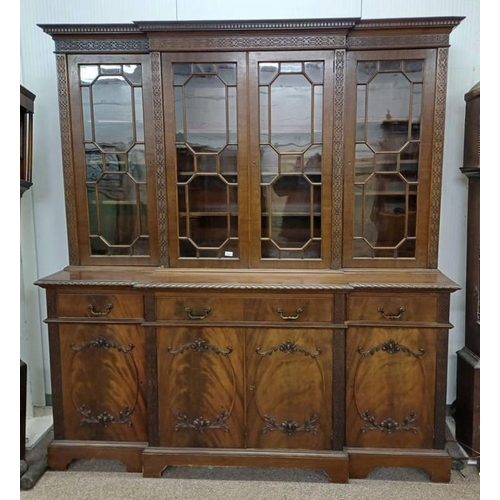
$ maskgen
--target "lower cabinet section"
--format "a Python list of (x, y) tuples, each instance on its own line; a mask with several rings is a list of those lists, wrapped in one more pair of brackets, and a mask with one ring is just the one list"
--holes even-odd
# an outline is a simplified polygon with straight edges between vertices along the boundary
[(347, 387), (346, 447), (398, 448), (433, 449), (434, 429), (434, 413), (436, 377), (436, 342), (438, 331), (424, 328), (357, 327), (348, 329), (346, 345)]
[(331, 449), (332, 427), (332, 330), (282, 329), (248, 329), (216, 327), (212, 328), (165, 327), (157, 330), (159, 426), (159, 445), (167, 447), (261, 448), (274, 449), (283, 448), (296, 449)]
[[(366, 319), (345, 295), (329, 299), (323, 292), (320, 300), (329, 305), (323, 318), (339, 317), (338, 322), (299, 322), (292, 306), (279, 321), (218, 321), (190, 306), (192, 298), (169, 302), (164, 292), (158, 305), (169, 316), (168, 304), (180, 312), (169, 319), (158, 319), (154, 292), (144, 299), (144, 319), (136, 317), (53, 317), (48, 319), (53, 383), (55, 389), (54, 420), (55, 440), (48, 449), (49, 468), (63, 471), (73, 459), (115, 459), (124, 462), (128, 471), (142, 472), (147, 477), (159, 477), (168, 466), (205, 466), (278, 467), (322, 470), (336, 483), (364, 477), (375, 467), (419, 467), (427, 470), (432, 481), (449, 481), (451, 460), (445, 451), (445, 414), (448, 323), (434, 315), (432, 322), (405, 321), (398, 312), (398, 318)], [(245, 318), (250, 312), (245, 306), (232, 312)], [(126, 316), (126, 308), (119, 308), (117, 291), (113, 296), (117, 311)], [(265, 296), (254, 295), (251, 304), (264, 304)], [(377, 304), (366, 291), (362, 304)], [(140, 295), (134, 316), (143, 316)], [(180, 313), (188, 307), (193, 312), (188, 320)], [(71, 305), (77, 301), (66, 292), (63, 298)], [(273, 296), (273, 313), (276, 305), (286, 301)], [(241, 297), (234, 293), (232, 304), (239, 304)], [(386, 302), (383, 307), (392, 312), (394, 303)], [(216, 305), (220, 309), (224, 303), (222, 292)], [(304, 303), (297, 296), (293, 306)], [(405, 312), (412, 304), (404, 303)], [(85, 306), (89, 299), (78, 301)]]
[(178, 447), (202, 447), (241, 448), (245, 446), (244, 421), (244, 331), (232, 328), (209, 328), (172, 327), (157, 329), (158, 402), (159, 412), (159, 446)]
[(73, 324), (59, 324), (59, 354), (61, 366), (64, 438), (70, 440), (86, 440), (136, 442), (148, 442), (146, 395), (147, 384), (145, 363), (146, 359), (144, 332), (140, 325), (118, 324)]
[(332, 448), (332, 330), (287, 329), (250, 330), (246, 336), (247, 398), (247, 448), (277, 448), (326, 450)]

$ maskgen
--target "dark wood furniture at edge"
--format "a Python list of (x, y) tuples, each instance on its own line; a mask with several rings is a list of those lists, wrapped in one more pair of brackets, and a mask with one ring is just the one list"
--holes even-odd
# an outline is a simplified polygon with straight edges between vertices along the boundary
[(468, 179), (468, 207), (467, 240), (466, 329), (465, 346), (457, 352), (457, 391), (455, 419), (457, 440), (462, 443), (471, 456), (477, 456), (480, 451), (480, 300), (480, 86), (478, 82), (465, 96), (466, 106), (466, 118), (464, 144), (464, 161), (461, 170)]
[(324, 470), (335, 483), (365, 477), (373, 467), (422, 467), (433, 481), (450, 481), (450, 460), (445, 448), (446, 391), (450, 294), (460, 287), (437, 270), (441, 181), (449, 33), (463, 18), (181, 22), (138, 22), (116, 25), (41, 25), (55, 41), (70, 266), (36, 283), (46, 289), (53, 398), (55, 440), (49, 447), (48, 462), (51, 469), (64, 470), (73, 458), (121, 459), (129, 470), (158, 478), (169, 465), (266, 466)]

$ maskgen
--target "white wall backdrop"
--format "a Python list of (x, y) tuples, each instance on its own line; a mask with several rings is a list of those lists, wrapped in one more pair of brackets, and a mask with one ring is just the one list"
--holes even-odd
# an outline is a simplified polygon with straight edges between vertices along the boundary
[[(400, 0), (317, 0), (311, 3), (300, 0), (254, 0), (250, 2), (238, 2), (234, 0), (109, 0), (88, 0), (84, 2), (73, 0), (20, 0), (20, 15), (21, 84), (36, 94), (32, 202), (24, 205), (22, 210), (30, 210), (32, 222), (24, 231), (33, 232), (33, 239), (26, 238), (22, 244), (35, 247), (24, 252), (36, 258), (36, 263), (24, 271), (24, 301), (40, 301), (40, 330), (22, 341), (36, 345), (30, 350), (31, 362), (43, 367), (46, 393), (50, 393), (48, 347), (46, 326), (41, 322), (45, 316), (44, 293), (40, 290), (33, 294), (31, 283), (37, 279), (57, 271), (68, 264), (68, 256), (58, 115), (56, 71), (53, 40), (35, 25), (42, 23), (120, 23), (143, 20), (168, 20), (261, 19), (346, 17), (381, 18), (435, 16), (466, 16), (465, 20), (451, 33), (443, 178), (439, 268), (461, 286), (465, 287), (466, 210), (467, 180), (459, 171), (462, 162), (465, 104), (463, 96), (480, 78), (479, 16), (480, 0), (421, 0), (417, 2), (404, 2)], [(454, 402), (456, 386), (456, 352), (464, 344), (464, 330), (465, 290), (452, 294), (451, 321), (456, 327), (450, 332), (450, 347), (448, 377), (448, 403)], [(28, 302), (26, 309), (33, 310)], [(39, 386), (32, 391), (42, 391)]]

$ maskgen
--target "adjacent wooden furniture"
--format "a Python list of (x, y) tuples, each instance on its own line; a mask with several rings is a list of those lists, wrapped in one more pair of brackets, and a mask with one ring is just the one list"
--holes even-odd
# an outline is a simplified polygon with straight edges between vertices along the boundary
[(20, 88), (20, 196), (22, 197), (23, 193), (32, 186), (32, 162), (33, 140), (33, 126), (34, 102), (37, 96), (21, 85)]
[(450, 293), (459, 287), (437, 270), (441, 178), (449, 34), (462, 18), (424, 18), (420, 19), (185, 22), (138, 22), (120, 25), (42, 25), (56, 42), (60, 115), (70, 266), (37, 282), (47, 290), (55, 439), (49, 449), (49, 467), (62, 470), (75, 458), (115, 458), (153, 478), (171, 465), (210, 465), (295, 467), (326, 470), (332, 481), (345, 482), (380, 466), (424, 467), (435, 481), (449, 481), (451, 460), (445, 451), (445, 415)]
[(464, 148), (464, 162), (461, 171), (468, 177), (468, 207), (467, 240), (466, 327), (465, 345), (457, 354), (457, 391), (455, 419), (457, 440), (462, 443), (471, 456), (477, 456), (480, 451), (480, 84), (478, 83), (465, 95), (466, 107), (466, 114)]

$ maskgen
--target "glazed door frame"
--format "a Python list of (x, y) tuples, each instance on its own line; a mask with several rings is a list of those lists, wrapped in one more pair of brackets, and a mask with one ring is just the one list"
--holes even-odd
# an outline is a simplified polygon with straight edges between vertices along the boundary
[[(346, 79), (345, 147), (343, 237), (343, 267), (371, 267), (426, 268), (428, 264), (428, 249), (430, 225), (431, 184), (437, 181), (436, 177), (440, 172), (434, 173), (431, 167), (434, 145), (434, 124), (436, 69), (436, 49), (408, 49), (406, 50), (372, 50), (347, 52)], [(362, 61), (394, 61), (396, 60), (424, 60), (420, 137), (420, 148), (418, 160), (418, 184), (415, 258), (399, 257), (395, 258), (383, 257), (376, 258), (364, 257), (354, 257), (354, 221), (355, 217), (354, 182), (357, 105), (357, 62)]]
[[(69, 75), (68, 81), (70, 98), (74, 181), (74, 192), (69, 195), (74, 196), (78, 218), (76, 222), (79, 265), (156, 265), (159, 261), (157, 212), (156, 207), (156, 174), (153, 167), (154, 161), (153, 100), (152, 94), (151, 59), (149, 54), (80, 54), (67, 56)], [(80, 87), (79, 65), (97, 65), (99, 64), (140, 64), (142, 69), (142, 104), (144, 116), (144, 136), (145, 164), (147, 188), (147, 222), (149, 238), (149, 256), (134, 256), (118, 255), (114, 256), (92, 255), (90, 245), (90, 229), (87, 192), (85, 188), (87, 179), (86, 172), (86, 161), (84, 143), (85, 139), (84, 132), (82, 102)]]
[[(247, 94), (247, 64), (245, 52), (184, 52), (180, 53), (161, 53), (164, 106), (166, 170), (167, 189), (168, 239), (169, 267), (211, 268), (215, 267), (234, 268), (247, 268), (249, 260), (248, 183)], [(211, 258), (181, 257), (179, 246), (179, 204), (177, 186), (176, 136), (175, 109), (173, 63), (236, 63), (237, 67), (236, 91), (237, 107), (237, 140), (238, 150), (237, 155), (238, 181), (238, 220), (239, 258)]]
[[(252, 236), (250, 260), (253, 268), (272, 268), (276, 269), (287, 268), (331, 268), (332, 238), (332, 182), (334, 93), (334, 63), (335, 51), (313, 50), (315, 51), (281, 51), (249, 52), (248, 56), (249, 102), (249, 120), (250, 148), (249, 163), (250, 193), (249, 198), (251, 202), (250, 210), (251, 232)], [(261, 158), (260, 137), (259, 62), (305, 62), (307, 61), (320, 61), (324, 63), (323, 85), (322, 130), (321, 199), (321, 258), (301, 258), (262, 258), (261, 241), (262, 228), (261, 205)]]

